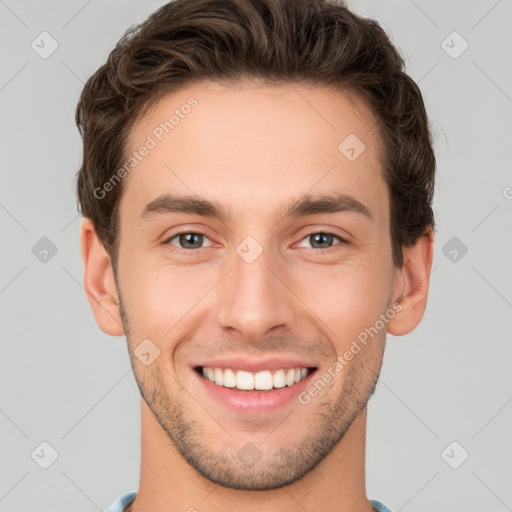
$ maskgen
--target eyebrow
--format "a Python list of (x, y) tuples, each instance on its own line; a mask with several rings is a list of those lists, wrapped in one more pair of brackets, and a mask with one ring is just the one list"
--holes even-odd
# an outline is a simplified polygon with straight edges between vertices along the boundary
[[(291, 201), (285, 208), (285, 212), (281, 218), (294, 218), (311, 215), (346, 212), (361, 214), (372, 221), (373, 217), (368, 207), (351, 195), (338, 193), (326, 195), (305, 196)], [(215, 218), (226, 222), (230, 217), (229, 213), (222, 205), (215, 201), (211, 201), (194, 196), (175, 196), (166, 194), (158, 197), (146, 205), (141, 215), (141, 219), (148, 219), (156, 214), (178, 213), (187, 214), (194, 214), (206, 217)]]

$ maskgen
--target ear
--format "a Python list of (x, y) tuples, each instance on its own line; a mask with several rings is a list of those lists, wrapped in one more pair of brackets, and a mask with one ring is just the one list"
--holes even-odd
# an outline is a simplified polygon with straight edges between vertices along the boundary
[(396, 271), (395, 284), (394, 303), (398, 302), (400, 306), (397, 313), (388, 323), (388, 333), (398, 336), (407, 334), (416, 328), (423, 316), (426, 307), (430, 278), (433, 255), (434, 239), (433, 229), (429, 233), (419, 238), (415, 245), (403, 249), (404, 261), (403, 266)]
[(107, 334), (114, 336), (120, 336), (124, 334), (124, 329), (119, 310), (119, 300), (110, 257), (101, 242), (91, 220), (87, 218), (83, 220), (81, 231), (81, 253), (84, 266), (84, 286), (98, 326)]

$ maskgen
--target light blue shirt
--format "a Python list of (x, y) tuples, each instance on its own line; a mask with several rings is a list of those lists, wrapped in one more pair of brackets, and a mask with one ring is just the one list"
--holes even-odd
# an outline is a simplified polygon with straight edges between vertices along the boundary
[[(106, 512), (123, 512), (124, 508), (134, 500), (138, 491), (130, 491), (119, 496), (114, 502), (107, 510)], [(372, 507), (378, 512), (391, 512), (391, 510), (383, 504), (376, 500), (370, 500)]]

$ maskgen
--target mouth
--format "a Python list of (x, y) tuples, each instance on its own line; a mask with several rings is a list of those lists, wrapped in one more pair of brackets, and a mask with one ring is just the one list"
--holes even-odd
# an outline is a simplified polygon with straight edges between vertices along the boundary
[(213, 383), (217, 386), (232, 389), (243, 392), (266, 392), (287, 387), (291, 387), (307, 378), (312, 373), (318, 368), (314, 367), (306, 367), (284, 368), (273, 370), (264, 370), (256, 372), (216, 367), (197, 366), (193, 368), (197, 374)]
[(303, 407), (297, 397), (310, 385), (314, 374), (318, 371), (318, 367), (304, 367), (298, 366), (291, 368), (261, 369), (257, 372), (210, 366), (194, 366), (193, 373), (197, 376), (199, 389), (203, 389), (205, 398), (212, 399), (216, 404), (240, 415), (250, 416), (256, 414), (277, 412), (293, 404)]

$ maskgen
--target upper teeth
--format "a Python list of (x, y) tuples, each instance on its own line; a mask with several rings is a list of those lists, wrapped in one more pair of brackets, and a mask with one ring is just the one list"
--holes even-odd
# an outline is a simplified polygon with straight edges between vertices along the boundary
[(240, 370), (236, 371), (229, 369), (203, 367), (202, 372), (203, 376), (218, 385), (231, 388), (235, 387), (242, 390), (268, 390), (273, 388), (281, 388), (287, 386), (291, 386), (296, 383), (305, 378), (308, 373), (307, 368), (279, 369), (272, 374), (271, 371), (262, 371), (255, 373)]

